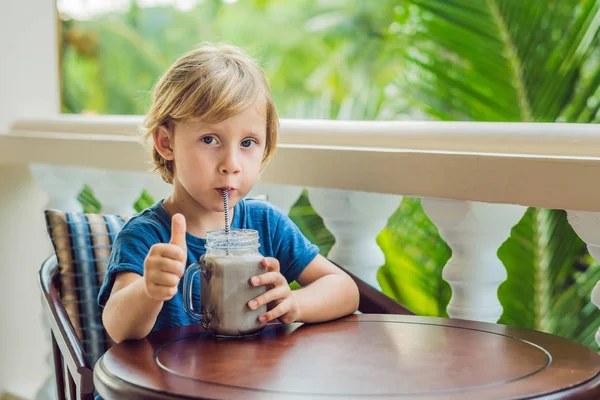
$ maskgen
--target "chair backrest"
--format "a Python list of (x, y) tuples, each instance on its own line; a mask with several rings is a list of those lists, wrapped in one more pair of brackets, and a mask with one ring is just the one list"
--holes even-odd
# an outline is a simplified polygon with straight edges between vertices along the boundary
[(63, 306), (66, 311), (85, 352), (86, 358), (90, 365), (94, 365), (96, 361), (113, 343), (103, 327), (100, 308), (97, 304), (97, 296), (104, 277), (112, 245), (117, 234), (129, 217), (105, 214), (86, 214), (79, 212), (68, 213), (57, 210), (46, 210), (45, 214), (48, 233), (53, 244), (58, 265), (58, 273), (55, 281), (59, 291)]
[[(58, 267), (55, 280), (62, 304), (81, 343), (90, 366), (93, 366), (99, 357), (114, 344), (103, 327), (100, 308), (97, 304), (97, 296), (103, 281), (113, 242), (125, 223), (132, 216), (124, 215), (70, 212), (51, 209), (45, 211), (46, 226), (55, 251)], [(268, 196), (260, 194), (252, 197), (268, 202)]]

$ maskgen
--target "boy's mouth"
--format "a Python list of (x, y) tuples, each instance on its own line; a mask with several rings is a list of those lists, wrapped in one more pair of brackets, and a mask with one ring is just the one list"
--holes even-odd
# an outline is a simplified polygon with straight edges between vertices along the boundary
[(216, 188), (217, 191), (222, 194), (225, 189), (230, 193), (236, 190), (235, 188), (231, 187), (223, 187), (221, 188)]

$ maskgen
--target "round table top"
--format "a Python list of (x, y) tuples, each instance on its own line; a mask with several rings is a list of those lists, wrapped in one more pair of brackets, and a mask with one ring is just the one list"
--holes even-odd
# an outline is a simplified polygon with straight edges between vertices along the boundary
[(217, 339), (212, 337), (199, 325), (170, 329), (150, 334), (145, 340), (122, 342), (114, 346), (99, 359), (94, 370), (94, 384), (104, 399), (120, 398), (135, 399), (196, 398), (227, 399), (405, 398), (432, 399), (503, 399), (539, 397), (549, 399), (600, 398), (600, 356), (586, 346), (546, 333), (494, 324), (452, 319), (412, 316), (363, 314), (321, 324), (270, 324), (256, 337), (241, 339)]

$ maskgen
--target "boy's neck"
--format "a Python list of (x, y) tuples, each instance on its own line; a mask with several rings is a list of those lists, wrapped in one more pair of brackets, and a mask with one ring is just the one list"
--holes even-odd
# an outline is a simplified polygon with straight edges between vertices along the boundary
[[(188, 193), (178, 193), (179, 191), (173, 190), (172, 194), (163, 201), (163, 206), (172, 217), (175, 213), (180, 213), (186, 218), (186, 231), (192, 235), (201, 238), (205, 238), (207, 232), (211, 230), (224, 229), (224, 216), (223, 212), (217, 212), (207, 209), (194, 200)], [(230, 214), (231, 222), (233, 219), (233, 208), (230, 208)]]

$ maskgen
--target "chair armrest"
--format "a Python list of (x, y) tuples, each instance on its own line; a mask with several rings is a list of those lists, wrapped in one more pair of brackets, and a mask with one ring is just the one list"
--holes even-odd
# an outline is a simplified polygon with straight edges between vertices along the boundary
[(93, 393), (93, 371), (85, 357), (85, 352), (68, 315), (62, 303), (59, 292), (53, 281), (58, 273), (58, 265), (56, 255), (53, 255), (46, 260), (40, 269), (39, 278), (40, 287), (43, 295), (42, 300), (43, 308), (57, 345), (74, 382), (81, 394), (89, 394)]
[(415, 315), (414, 313), (402, 305), (378, 290), (367, 283), (338, 264), (330, 260), (333, 263), (349, 275), (355, 282), (359, 291), (359, 306), (358, 310), (363, 313), (392, 314)]

